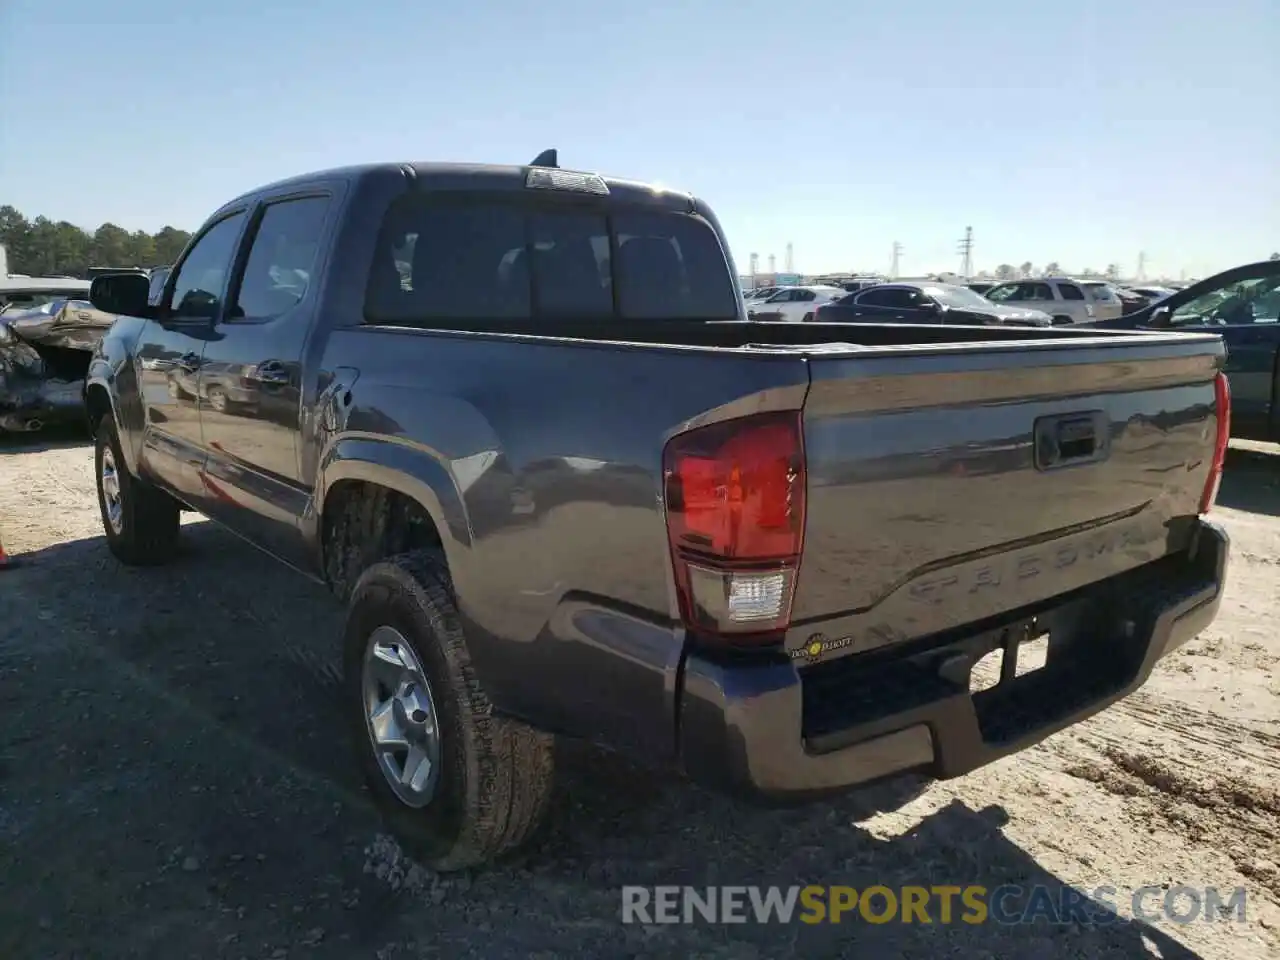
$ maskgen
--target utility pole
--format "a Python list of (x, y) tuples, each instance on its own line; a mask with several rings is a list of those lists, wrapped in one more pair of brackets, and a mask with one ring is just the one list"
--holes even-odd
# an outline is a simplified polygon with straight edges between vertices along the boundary
[(1138, 256), (1136, 277), (1139, 282), (1146, 280), (1146, 263), (1147, 257), (1145, 251), (1140, 251)]
[(890, 279), (898, 279), (900, 260), (903, 250), (901, 243), (895, 240), (892, 246), (892, 257), (890, 271)]
[(793, 247), (792, 242), (787, 242), (785, 250), (785, 272), (789, 274), (794, 273)]
[(758, 253), (752, 252), (749, 256), (749, 270), (752, 289), (756, 289), (759, 263), (759, 257)]
[(768, 260), (769, 274), (773, 276), (776, 283), (776, 256), (772, 253), (768, 255)]
[(973, 230), (970, 225), (965, 228), (965, 235), (963, 239), (958, 242), (957, 252), (961, 254), (961, 276), (966, 280), (971, 277), (972, 271)]

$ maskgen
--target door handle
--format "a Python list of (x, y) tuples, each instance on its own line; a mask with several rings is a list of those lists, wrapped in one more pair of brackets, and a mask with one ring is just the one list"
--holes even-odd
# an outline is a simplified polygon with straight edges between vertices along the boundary
[(1034, 462), (1037, 469), (1043, 471), (1105, 459), (1109, 453), (1109, 424), (1104, 411), (1093, 411), (1084, 413), (1048, 416), (1037, 419), (1034, 424)]

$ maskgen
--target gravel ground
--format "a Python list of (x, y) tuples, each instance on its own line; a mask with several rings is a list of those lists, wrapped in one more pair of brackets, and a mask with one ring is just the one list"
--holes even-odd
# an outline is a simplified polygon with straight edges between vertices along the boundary
[[(562, 787), (545, 837), (520, 860), (468, 877), (439, 878), (405, 861), (380, 828), (354, 775), (336, 715), (334, 657), (341, 612), (324, 592), (207, 522), (189, 522), (183, 561), (164, 570), (126, 571), (106, 553), (93, 491), (91, 447), (73, 440), (0, 442), (0, 538), (17, 563), (0, 580), (0, 957), (404, 958), (853, 956), (986, 957), (1275, 957), (1280, 949), (1280, 635), (1280, 453), (1264, 445), (1234, 447), (1217, 513), (1234, 535), (1232, 579), (1219, 621), (1165, 664), (1143, 690), (1097, 718), (959, 781), (893, 785), (831, 804), (787, 811), (752, 810), (582, 747), (564, 747)], [(1137, 888), (1146, 885), (1247, 888), (1247, 922), (1131, 921), (1123, 898), (1118, 921), (1104, 926), (830, 925), (623, 925), (619, 919), (622, 884), (971, 884)]]

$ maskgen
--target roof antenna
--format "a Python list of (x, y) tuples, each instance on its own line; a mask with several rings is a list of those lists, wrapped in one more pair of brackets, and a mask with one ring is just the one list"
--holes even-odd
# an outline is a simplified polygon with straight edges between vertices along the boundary
[(537, 167), (558, 168), (558, 162), (557, 151), (554, 147), (540, 153), (530, 164), (530, 166)]

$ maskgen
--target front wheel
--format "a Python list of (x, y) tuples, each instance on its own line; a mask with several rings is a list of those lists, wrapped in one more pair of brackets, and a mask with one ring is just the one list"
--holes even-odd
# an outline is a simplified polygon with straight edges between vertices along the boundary
[(815, 314), (813, 312), (809, 312), (804, 315), (801, 322), (813, 322)]
[(344, 698), (364, 778), (383, 816), (414, 857), (438, 871), (458, 870), (487, 863), (520, 846), (534, 833), (545, 817), (553, 785), (554, 761), (552, 737), (496, 714), (474, 675), (444, 559), (437, 551), (418, 551), (393, 557), (366, 569), (352, 592), (344, 637)]
[(135, 566), (149, 566), (167, 563), (176, 553), (180, 522), (180, 505), (166, 493), (131, 475), (125, 462), (114, 422), (108, 415), (101, 420), (96, 437), (95, 462), (98, 494), (105, 535), (109, 549), (123, 563)]

